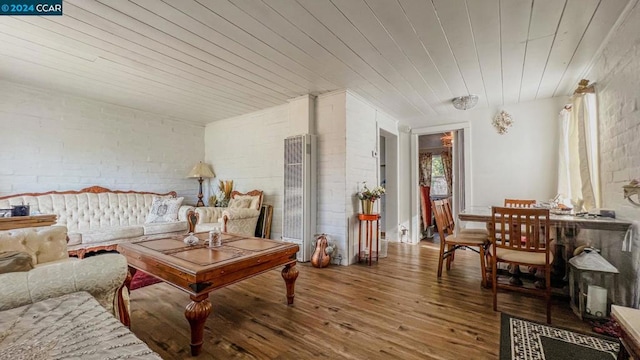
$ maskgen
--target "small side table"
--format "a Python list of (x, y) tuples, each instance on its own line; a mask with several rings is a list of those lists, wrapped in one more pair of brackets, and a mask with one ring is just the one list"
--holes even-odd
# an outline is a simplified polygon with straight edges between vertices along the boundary
[[(358, 263), (363, 259), (368, 260), (368, 265), (371, 266), (374, 255), (373, 244), (374, 232), (375, 230), (375, 260), (378, 261), (380, 243), (379, 238), (379, 224), (380, 214), (358, 214), (359, 225), (358, 238), (359, 247), (358, 254)], [(365, 237), (364, 242), (365, 250), (368, 249), (368, 253), (362, 249), (363, 242), (362, 235), (363, 231), (362, 230), (363, 224), (365, 228)]]
[(618, 360), (640, 359), (640, 310), (631, 308), (614, 305), (612, 305), (611, 316), (619, 324), (621, 331), (621, 335), (620, 339), (621, 343), (621, 347), (618, 356)]

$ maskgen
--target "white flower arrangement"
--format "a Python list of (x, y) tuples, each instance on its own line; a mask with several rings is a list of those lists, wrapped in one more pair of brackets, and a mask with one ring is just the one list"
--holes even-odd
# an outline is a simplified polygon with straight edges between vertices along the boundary
[(370, 200), (374, 201), (378, 199), (385, 194), (386, 191), (384, 187), (380, 186), (377, 186), (372, 189), (369, 189), (366, 184), (364, 181), (364, 185), (362, 190), (355, 194), (360, 200)]
[(510, 114), (509, 114), (504, 110), (497, 114), (492, 123), (492, 124), (496, 129), (498, 133), (502, 135), (506, 133), (507, 133), (509, 127), (511, 127), (513, 123), (513, 120)]

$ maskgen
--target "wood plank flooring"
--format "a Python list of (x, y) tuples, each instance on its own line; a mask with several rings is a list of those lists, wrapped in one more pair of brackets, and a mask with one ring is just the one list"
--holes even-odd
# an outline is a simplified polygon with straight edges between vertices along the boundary
[[(458, 251), (451, 270), (444, 273), (440, 283), (436, 278), (438, 248), (434, 244), (422, 241), (418, 246), (393, 243), (389, 245), (389, 256), (370, 267), (365, 265), (339, 266), (317, 269), (307, 264), (299, 264), (300, 275), (296, 283), (295, 305), (286, 306), (285, 286), (278, 269), (210, 293), (213, 310), (206, 323), (203, 351), (198, 359), (488, 359), (497, 359), (499, 354), (500, 313), (492, 310), (491, 290), (481, 288), (478, 255), (470, 251)], [(184, 317), (184, 308), (188, 301), (187, 294), (164, 283), (131, 291), (132, 331), (165, 359), (190, 359), (189, 326)], [(499, 311), (541, 322), (545, 321), (544, 300), (518, 293), (504, 292), (499, 294), (498, 303)], [(590, 327), (578, 319), (570, 310), (567, 299), (555, 299), (552, 309), (553, 325), (589, 333)]]

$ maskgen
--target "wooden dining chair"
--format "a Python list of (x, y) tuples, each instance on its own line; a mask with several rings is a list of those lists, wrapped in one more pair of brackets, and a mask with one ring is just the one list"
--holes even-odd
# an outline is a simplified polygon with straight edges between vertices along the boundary
[[(550, 237), (549, 232), (550, 226), (549, 209), (526, 208), (492, 207), (492, 222), (495, 226), (491, 230), (491, 261), (492, 271), (493, 305), (494, 311), (497, 311), (497, 295), (498, 289), (509, 289), (543, 296), (546, 301), (546, 307), (547, 323), (551, 324), (551, 285), (550, 281), (551, 267), (553, 260), (553, 253), (549, 251)], [(515, 286), (507, 282), (498, 281), (498, 263), (506, 263), (516, 267), (521, 265), (543, 269), (545, 276), (545, 289), (525, 286)]]
[[(450, 198), (442, 199), (447, 219), (451, 225), (454, 230), (456, 230), (455, 221), (453, 214)], [(484, 229), (476, 229), (458, 228), (457, 230), (462, 234), (468, 234), (489, 236), (489, 232), (486, 228)]]
[(530, 208), (534, 206), (537, 202), (536, 200), (520, 199), (509, 199), (505, 198), (504, 201), (504, 207), (521, 208)]
[(455, 225), (451, 217), (448, 218), (444, 200), (432, 200), (432, 206), (440, 238), (440, 246), (437, 277), (440, 278), (442, 274), (443, 261), (446, 259), (446, 269), (450, 270), (452, 261), (456, 250), (462, 248), (467, 248), (480, 254), (480, 261), (482, 277), (482, 286), (486, 286), (487, 280), (485, 261), (485, 251), (489, 242), (488, 237), (484, 234), (455, 234), (454, 229)]

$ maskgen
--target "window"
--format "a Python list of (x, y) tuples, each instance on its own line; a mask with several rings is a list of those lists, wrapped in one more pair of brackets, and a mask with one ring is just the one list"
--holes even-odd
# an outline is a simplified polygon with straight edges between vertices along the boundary
[(432, 160), (432, 174), (430, 196), (436, 197), (439, 196), (448, 196), (448, 188), (446, 179), (444, 175), (444, 167), (441, 155), (433, 155)]

